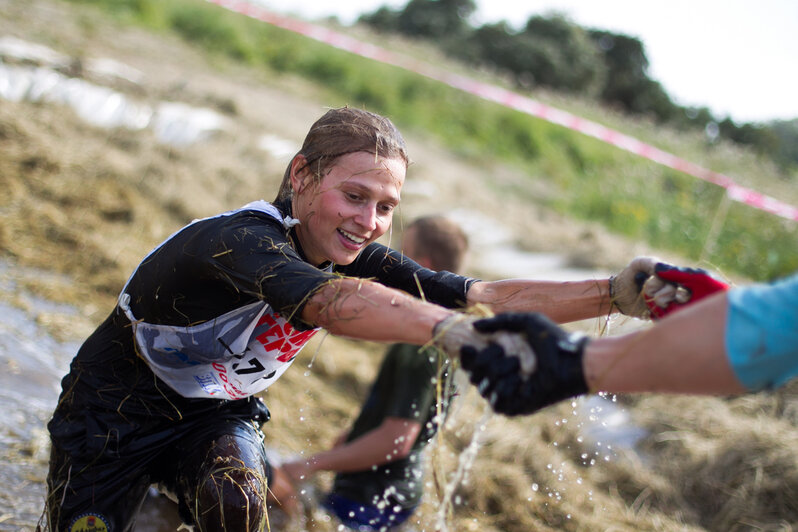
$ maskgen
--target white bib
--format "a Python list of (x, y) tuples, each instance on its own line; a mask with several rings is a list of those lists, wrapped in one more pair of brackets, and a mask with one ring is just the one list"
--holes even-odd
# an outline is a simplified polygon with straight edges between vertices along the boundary
[[(119, 306), (131, 322), (137, 350), (155, 374), (182, 396), (193, 398), (240, 399), (264, 390), (284, 373), (304, 345), (318, 329), (298, 332), (263, 300), (233, 310), (206, 322), (191, 327), (152, 324), (136, 319), (130, 307), (130, 295), (126, 293), (127, 283), (119, 297)], [(243, 210), (259, 210), (283, 222), (278, 210), (266, 202), (260, 201), (217, 216), (227, 216)]]

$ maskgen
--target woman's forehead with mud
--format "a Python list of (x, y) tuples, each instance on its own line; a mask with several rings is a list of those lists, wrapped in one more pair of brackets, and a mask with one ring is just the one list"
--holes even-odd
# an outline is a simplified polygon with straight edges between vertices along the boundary
[[(303, 156), (306, 166), (317, 179), (321, 179), (326, 171), (343, 155), (361, 151), (374, 154), (376, 159), (399, 159), (406, 168), (410, 162), (405, 141), (400, 132), (388, 118), (364, 110), (345, 107), (330, 110), (312, 125), (297, 156)], [(277, 199), (285, 199), (292, 194), (290, 181), (291, 163), (288, 164)]]

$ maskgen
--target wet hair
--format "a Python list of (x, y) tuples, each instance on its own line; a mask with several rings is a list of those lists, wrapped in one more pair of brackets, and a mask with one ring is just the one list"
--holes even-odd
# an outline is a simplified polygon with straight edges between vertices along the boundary
[(466, 234), (460, 226), (448, 218), (438, 215), (432, 215), (419, 218), (410, 223), (404, 230), (406, 235), (409, 230), (414, 230), (413, 250), (415, 257), (425, 257), (429, 259), (432, 269), (438, 271), (443, 270), (458, 273), (462, 266), (468, 247), (468, 240)]
[[(364, 151), (386, 159), (399, 158), (407, 166), (409, 162), (405, 141), (396, 127), (388, 118), (365, 110), (347, 107), (342, 107), (328, 111), (312, 125), (299, 152), (295, 155), (303, 155), (316, 179), (320, 180), (326, 171), (338, 157), (350, 153)], [(291, 197), (293, 192), (290, 179), (291, 163), (289, 163), (275, 201), (284, 200)]]

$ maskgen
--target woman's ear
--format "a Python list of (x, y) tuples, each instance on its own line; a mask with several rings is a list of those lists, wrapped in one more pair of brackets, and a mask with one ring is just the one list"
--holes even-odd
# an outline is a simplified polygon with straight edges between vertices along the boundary
[(292, 188), (295, 194), (301, 193), (311, 182), (312, 176), (307, 160), (304, 155), (298, 154), (291, 160), (290, 173), (290, 177)]

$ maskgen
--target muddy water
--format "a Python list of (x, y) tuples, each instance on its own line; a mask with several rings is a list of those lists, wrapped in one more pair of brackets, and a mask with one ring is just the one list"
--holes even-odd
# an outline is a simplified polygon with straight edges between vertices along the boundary
[(6, 299), (16, 298), (17, 303), (29, 309), (25, 311), (0, 300), (0, 413), (0, 453), (3, 463), (0, 473), (0, 484), (9, 488), (0, 492), (0, 530), (31, 530), (41, 514), (44, 489), (42, 482), (46, 469), (48, 446), (45, 425), (58, 397), (59, 381), (76, 349), (77, 344), (58, 342), (37, 325), (36, 316), (41, 312), (72, 312), (70, 308), (57, 306), (19, 292), (7, 265), (0, 263), (0, 291)]
[[(54, 337), (48, 329), (38, 324), (46, 317), (47, 322), (68, 323), (78, 311), (71, 306), (55, 304), (25, 292), (16, 281), (22, 272), (0, 261), (0, 386), (0, 457), (3, 463), (0, 469), (0, 485), (8, 487), (0, 492), (0, 532), (33, 531), (42, 513), (45, 494), (44, 481), (46, 475), (49, 446), (46, 424), (56, 404), (60, 388), (60, 379), (68, 370), (69, 363), (79, 347), (78, 341), (63, 341)], [(158, 532), (176, 529), (178, 525), (174, 505), (164, 498), (151, 494), (136, 532)], [(44, 272), (23, 272), (24, 277), (50, 275)]]

